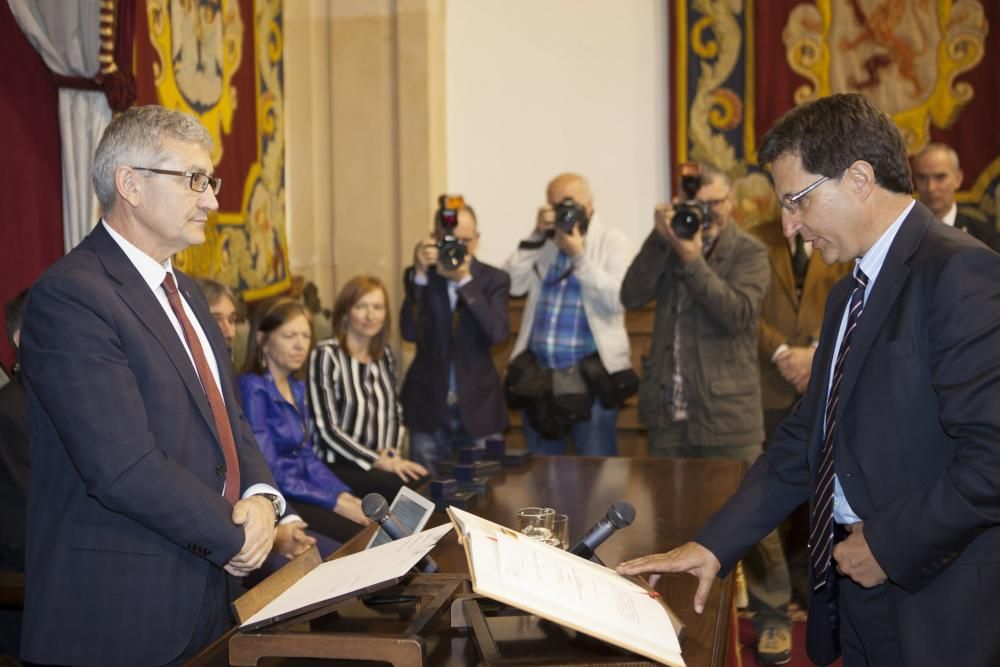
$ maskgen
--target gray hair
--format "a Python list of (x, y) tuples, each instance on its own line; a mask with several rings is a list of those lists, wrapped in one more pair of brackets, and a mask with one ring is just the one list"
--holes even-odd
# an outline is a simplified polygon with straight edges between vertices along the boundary
[(950, 162), (953, 169), (957, 171), (960, 167), (959, 157), (955, 149), (948, 145), (943, 143), (929, 143), (914, 156), (914, 160), (918, 160), (927, 155), (934, 152), (943, 152)]
[(106, 129), (95, 153), (92, 175), (94, 189), (104, 214), (113, 209), (117, 196), (115, 181), (115, 170), (121, 166), (157, 167), (163, 161), (162, 141), (165, 137), (188, 143), (199, 144), (211, 152), (213, 143), (210, 134), (195, 117), (183, 112), (171, 110), (155, 105), (130, 107), (114, 118)]

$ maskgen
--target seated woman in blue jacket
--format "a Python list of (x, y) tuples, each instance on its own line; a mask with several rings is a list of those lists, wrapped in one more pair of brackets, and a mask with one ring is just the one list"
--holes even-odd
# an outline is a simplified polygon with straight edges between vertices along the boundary
[(244, 411), (277, 484), (285, 498), (294, 503), (295, 509), (312, 530), (343, 543), (370, 522), (362, 512), (360, 499), (314, 454), (311, 442), (312, 424), (306, 404), (305, 382), (298, 377), (308, 357), (312, 340), (311, 320), (305, 306), (291, 299), (283, 298), (264, 308), (249, 338), (247, 357), (239, 382), (242, 392)]

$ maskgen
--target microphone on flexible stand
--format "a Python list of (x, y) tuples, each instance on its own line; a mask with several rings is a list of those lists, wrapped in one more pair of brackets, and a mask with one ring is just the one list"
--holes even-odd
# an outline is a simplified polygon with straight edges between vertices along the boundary
[(601, 519), (568, 551), (572, 554), (595, 562), (604, 565), (596, 555), (595, 551), (615, 530), (627, 527), (634, 521), (636, 514), (634, 506), (629, 501), (620, 501), (612, 504), (605, 516)]
[[(369, 493), (362, 500), (362, 510), (365, 516), (380, 525), (381, 529), (394, 541), (410, 535), (411, 531), (393, 515), (385, 498), (379, 493)], [(415, 567), (421, 572), (432, 573), (437, 571), (437, 565), (429, 555), (422, 557)]]

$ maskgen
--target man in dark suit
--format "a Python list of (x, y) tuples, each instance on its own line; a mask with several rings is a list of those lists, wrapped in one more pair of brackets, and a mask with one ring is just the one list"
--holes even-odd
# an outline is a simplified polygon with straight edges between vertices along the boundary
[(242, 577), (260, 566), (272, 546), (276, 516), (285, 509), (233, 392), (229, 355), (205, 301), (192, 280), (172, 267), (170, 256), (204, 240), (207, 217), (216, 207), (220, 180), (212, 177), (211, 138), (192, 116), (158, 107), (133, 107), (112, 120), (95, 153), (93, 180), (104, 218), (79, 246), (50, 268), (32, 288), (22, 330), (21, 355), (28, 394), (32, 466), (27, 529), (27, 577), (21, 658), (37, 664), (147, 665), (180, 663), (229, 626), (226, 572)]
[[(492, 346), (505, 341), (509, 332), (507, 309), (510, 280), (507, 273), (474, 259), (479, 237), (474, 209), (462, 203), (451, 229), (444, 229), (441, 209), (435, 217), (435, 234), (419, 243), (414, 251), (414, 263), (404, 273), (405, 298), (401, 310), (401, 330), (404, 340), (416, 343), (416, 356), (407, 373), (401, 393), (405, 423), (410, 430), (411, 458), (436, 475), (436, 462), (450, 457), (453, 447), (480, 446), (487, 437), (500, 434), (507, 426), (507, 415), (498, 375), (491, 357)], [(465, 247), (465, 258), (453, 269), (438, 252), (438, 243), (448, 233)]]
[(700, 579), (693, 604), (700, 613), (716, 575), (728, 573), (742, 552), (805, 500), (810, 500), (812, 574), (807, 637), (809, 656), (826, 665), (842, 652), (845, 665), (940, 665), (987, 666), (1000, 664), (1000, 605), (1000, 566), (1000, 384), (1000, 258), (974, 238), (938, 222), (924, 205), (912, 200), (905, 142), (890, 118), (859, 94), (821, 98), (790, 111), (766, 134), (758, 155), (762, 164), (770, 164), (787, 237), (800, 231), (828, 263), (857, 259), (855, 270), (831, 291), (807, 392), (792, 414), (782, 422), (765, 454), (754, 464), (740, 488), (692, 541), (670, 552), (641, 558), (618, 566), (621, 573), (690, 572)]
[(939, 143), (931, 143), (915, 155), (912, 161), (914, 186), (920, 197), (920, 201), (927, 206), (938, 219), (947, 224), (970, 234), (995, 250), (1000, 251), (1000, 236), (993, 221), (988, 218), (980, 209), (969, 206), (958, 206), (955, 197), (956, 191), (961, 187), (963, 176), (957, 152), (949, 146)]

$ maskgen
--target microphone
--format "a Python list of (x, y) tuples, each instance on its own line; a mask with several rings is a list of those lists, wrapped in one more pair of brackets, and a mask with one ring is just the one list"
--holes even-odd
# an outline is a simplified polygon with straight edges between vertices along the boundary
[[(362, 500), (362, 510), (365, 516), (380, 525), (381, 529), (394, 541), (411, 535), (411, 530), (408, 528), (393, 515), (384, 496), (377, 493), (369, 493)], [(437, 564), (428, 556), (424, 556), (415, 566), (420, 572), (432, 573), (437, 571)]]
[(634, 521), (636, 513), (633, 505), (627, 501), (619, 501), (610, 506), (605, 517), (600, 520), (568, 551), (574, 555), (600, 563), (596, 556), (595, 551), (615, 530), (627, 527)]

